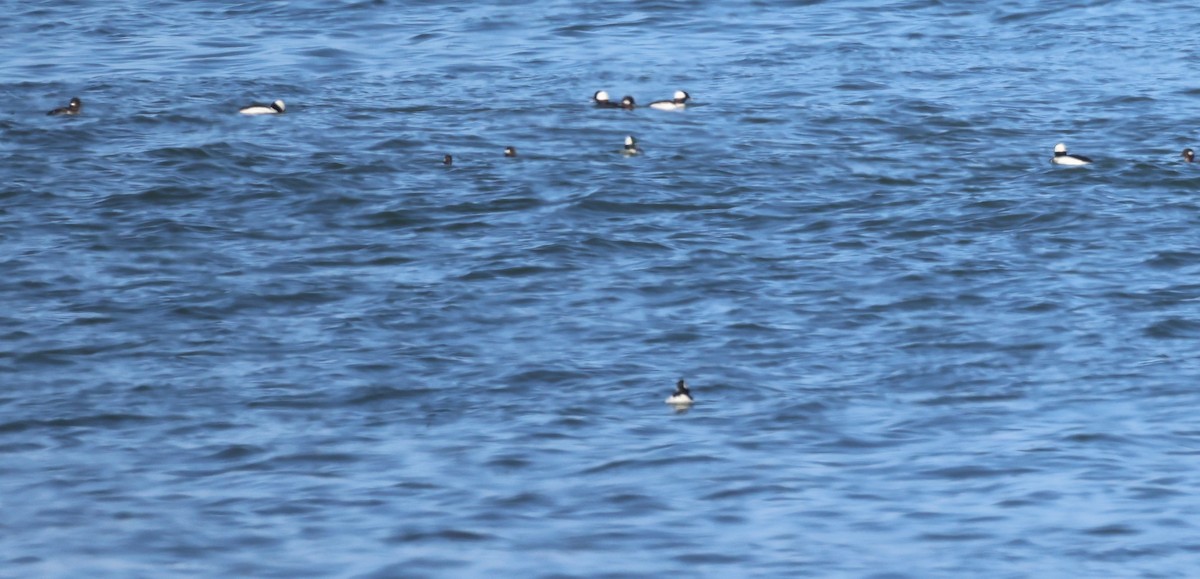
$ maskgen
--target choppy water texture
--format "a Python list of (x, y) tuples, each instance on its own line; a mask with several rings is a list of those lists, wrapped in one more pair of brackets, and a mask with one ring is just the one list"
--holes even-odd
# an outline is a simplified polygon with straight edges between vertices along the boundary
[[(0, 25), (0, 561), (0, 576), (238, 576), (1189, 577), (1200, 567), (1198, 398), (1200, 167), (1183, 164), (1178, 151), (1197, 146), (1197, 11), (1190, 2), (893, 2), (251, 2), (16, 2)], [(695, 104), (684, 112), (594, 110), (588, 100), (599, 88), (646, 103), (687, 89)], [(1056, 141), (1098, 160), (1087, 168), (1055, 168), (1048, 162)], [(700, 401), (679, 414), (662, 401), (684, 376)], [(289, 107), (281, 117), (240, 117), (238, 106), (280, 99)], [(79, 117), (45, 116), (75, 95), (85, 102)], [(624, 135), (636, 135), (646, 154), (621, 156)]]

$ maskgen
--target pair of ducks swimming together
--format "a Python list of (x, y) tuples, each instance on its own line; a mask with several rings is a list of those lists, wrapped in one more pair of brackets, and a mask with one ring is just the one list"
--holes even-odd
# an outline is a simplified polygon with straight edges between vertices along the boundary
[[(268, 105), (255, 103), (239, 109), (239, 113), (248, 115), (279, 114), (285, 112), (285, 103), (281, 100), (277, 100)], [(47, 113), (48, 116), (67, 115), (78, 115), (82, 110), (82, 101), (77, 97), (70, 99), (69, 104), (65, 107), (55, 108)]]
[[(1094, 160), (1085, 156), (1068, 154), (1067, 149), (1064, 143), (1058, 143), (1054, 149), (1054, 156), (1051, 161), (1055, 164), (1064, 165), (1082, 165), (1091, 164)], [(1194, 162), (1195, 152), (1190, 148), (1185, 148), (1180, 155), (1189, 163)]]
[[(625, 145), (621, 152), (625, 155), (636, 155), (642, 152), (640, 148), (638, 148), (636, 139), (631, 135), (625, 137)], [(507, 146), (504, 151), (504, 157), (516, 157), (517, 155), (515, 147)], [(453, 156), (449, 154), (445, 154), (443, 158), (443, 165), (450, 166), (453, 164)]]
[[(506, 146), (504, 150), (504, 156), (509, 158), (516, 157), (517, 153), (515, 147), (511, 146)], [(453, 157), (449, 154), (445, 154), (443, 160), (443, 165), (449, 166), (453, 164)]]

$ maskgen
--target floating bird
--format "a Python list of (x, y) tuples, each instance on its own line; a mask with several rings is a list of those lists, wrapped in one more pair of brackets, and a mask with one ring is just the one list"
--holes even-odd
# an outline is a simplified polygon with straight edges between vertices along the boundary
[(620, 105), (611, 101), (608, 93), (602, 89), (594, 93), (593, 100), (596, 107), (603, 108), (619, 108)]
[(517, 154), (515, 147), (507, 146), (504, 151), (504, 155), (507, 157), (515, 157)]
[(674, 92), (673, 100), (667, 100), (651, 102), (648, 106), (655, 109), (672, 111), (677, 110), (682, 110), (686, 108), (686, 103), (690, 97), (685, 91), (679, 90)]
[(665, 400), (665, 403), (675, 405), (688, 405), (693, 404), (694, 400), (688, 388), (684, 379), (680, 379), (677, 383), (675, 392)]
[(1090, 158), (1078, 155), (1068, 155), (1066, 146), (1062, 143), (1058, 143), (1054, 149), (1054, 156), (1051, 163), (1063, 165), (1082, 165), (1089, 164), (1093, 162)]
[(1180, 155), (1186, 160), (1186, 162), (1190, 163), (1194, 162), (1194, 154), (1193, 150), (1189, 148), (1185, 148)]
[(635, 109), (635, 102), (633, 96), (624, 96), (621, 102), (618, 106), (623, 109), (630, 110)]
[(239, 113), (247, 115), (279, 114), (285, 112), (285, 103), (281, 100), (277, 100), (269, 105), (255, 103), (240, 109)]
[(636, 139), (632, 136), (627, 136), (625, 139), (625, 144), (621, 154), (629, 156), (641, 154), (642, 150), (637, 147)]
[(451, 166), (453, 162), (453, 157), (449, 154), (445, 154), (442, 163), (446, 166)]
[(82, 103), (78, 97), (73, 97), (69, 102), (68, 106), (54, 109), (48, 112), (46, 116), (65, 115), (75, 115), (81, 113)]

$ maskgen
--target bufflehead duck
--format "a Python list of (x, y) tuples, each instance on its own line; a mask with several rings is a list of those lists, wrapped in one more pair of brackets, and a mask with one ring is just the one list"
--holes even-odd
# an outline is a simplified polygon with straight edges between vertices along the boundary
[(515, 157), (517, 154), (515, 147), (507, 146), (504, 150), (504, 155), (507, 157)]
[(1186, 160), (1186, 162), (1190, 163), (1194, 162), (1194, 154), (1193, 150), (1189, 148), (1185, 148), (1180, 155)]
[(1051, 163), (1063, 165), (1083, 165), (1093, 163), (1090, 158), (1078, 155), (1068, 155), (1066, 146), (1062, 143), (1058, 143), (1054, 149), (1054, 156)]
[(686, 384), (685, 380), (681, 379), (677, 382), (675, 392), (665, 400), (665, 403), (675, 405), (688, 405), (693, 404), (694, 400)]
[(46, 116), (63, 115), (75, 115), (81, 113), (82, 101), (77, 97), (73, 97), (69, 102), (68, 106), (54, 109), (48, 112)]
[(621, 102), (618, 106), (623, 109), (630, 110), (635, 109), (635, 102), (633, 96), (624, 96)]
[(672, 111), (673, 110), (682, 110), (686, 108), (686, 103), (690, 96), (685, 91), (677, 90), (673, 96), (673, 100), (667, 101), (656, 101), (649, 104), (648, 106), (655, 109)]
[(453, 162), (453, 157), (449, 154), (445, 154), (443, 160), (443, 165), (447, 166), (451, 166)]
[(250, 115), (277, 114), (285, 112), (285, 103), (281, 100), (277, 100), (269, 105), (265, 105), (256, 103), (250, 105), (242, 108), (238, 111), (242, 114)]
[(641, 149), (637, 147), (636, 139), (632, 136), (627, 136), (625, 139), (625, 144), (621, 154), (628, 155), (636, 155), (641, 153)]
[(600, 108), (619, 108), (620, 105), (611, 101), (608, 93), (603, 90), (599, 90), (594, 94), (593, 99), (595, 105)]

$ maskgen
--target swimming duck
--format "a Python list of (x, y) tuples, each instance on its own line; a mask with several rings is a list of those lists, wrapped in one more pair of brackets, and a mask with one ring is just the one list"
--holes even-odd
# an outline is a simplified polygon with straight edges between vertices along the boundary
[(73, 97), (69, 102), (68, 106), (54, 109), (48, 112), (46, 116), (65, 115), (75, 115), (81, 113), (82, 103), (78, 97)]
[(680, 379), (677, 383), (675, 392), (665, 400), (665, 403), (675, 405), (689, 405), (694, 402), (694, 398), (692, 397), (684, 379)]
[(285, 106), (283, 100), (275, 100), (272, 104), (266, 105), (255, 103), (240, 109), (239, 113), (247, 115), (279, 114), (285, 112)]
[(608, 93), (604, 90), (600, 90), (595, 93), (594, 92), (593, 101), (596, 107), (603, 108), (619, 108), (620, 105), (611, 101)]
[(630, 135), (625, 138), (625, 144), (621, 154), (629, 156), (641, 154), (642, 150), (638, 148), (635, 138)]
[(690, 96), (685, 91), (677, 90), (674, 94), (672, 100), (667, 100), (651, 102), (648, 106), (658, 110), (668, 110), (666, 111), (682, 110), (686, 108), (686, 103)]
[(1064, 143), (1058, 143), (1054, 149), (1054, 156), (1051, 163), (1062, 165), (1083, 165), (1093, 163), (1092, 159), (1079, 155), (1071, 155), (1067, 153), (1067, 149)]

